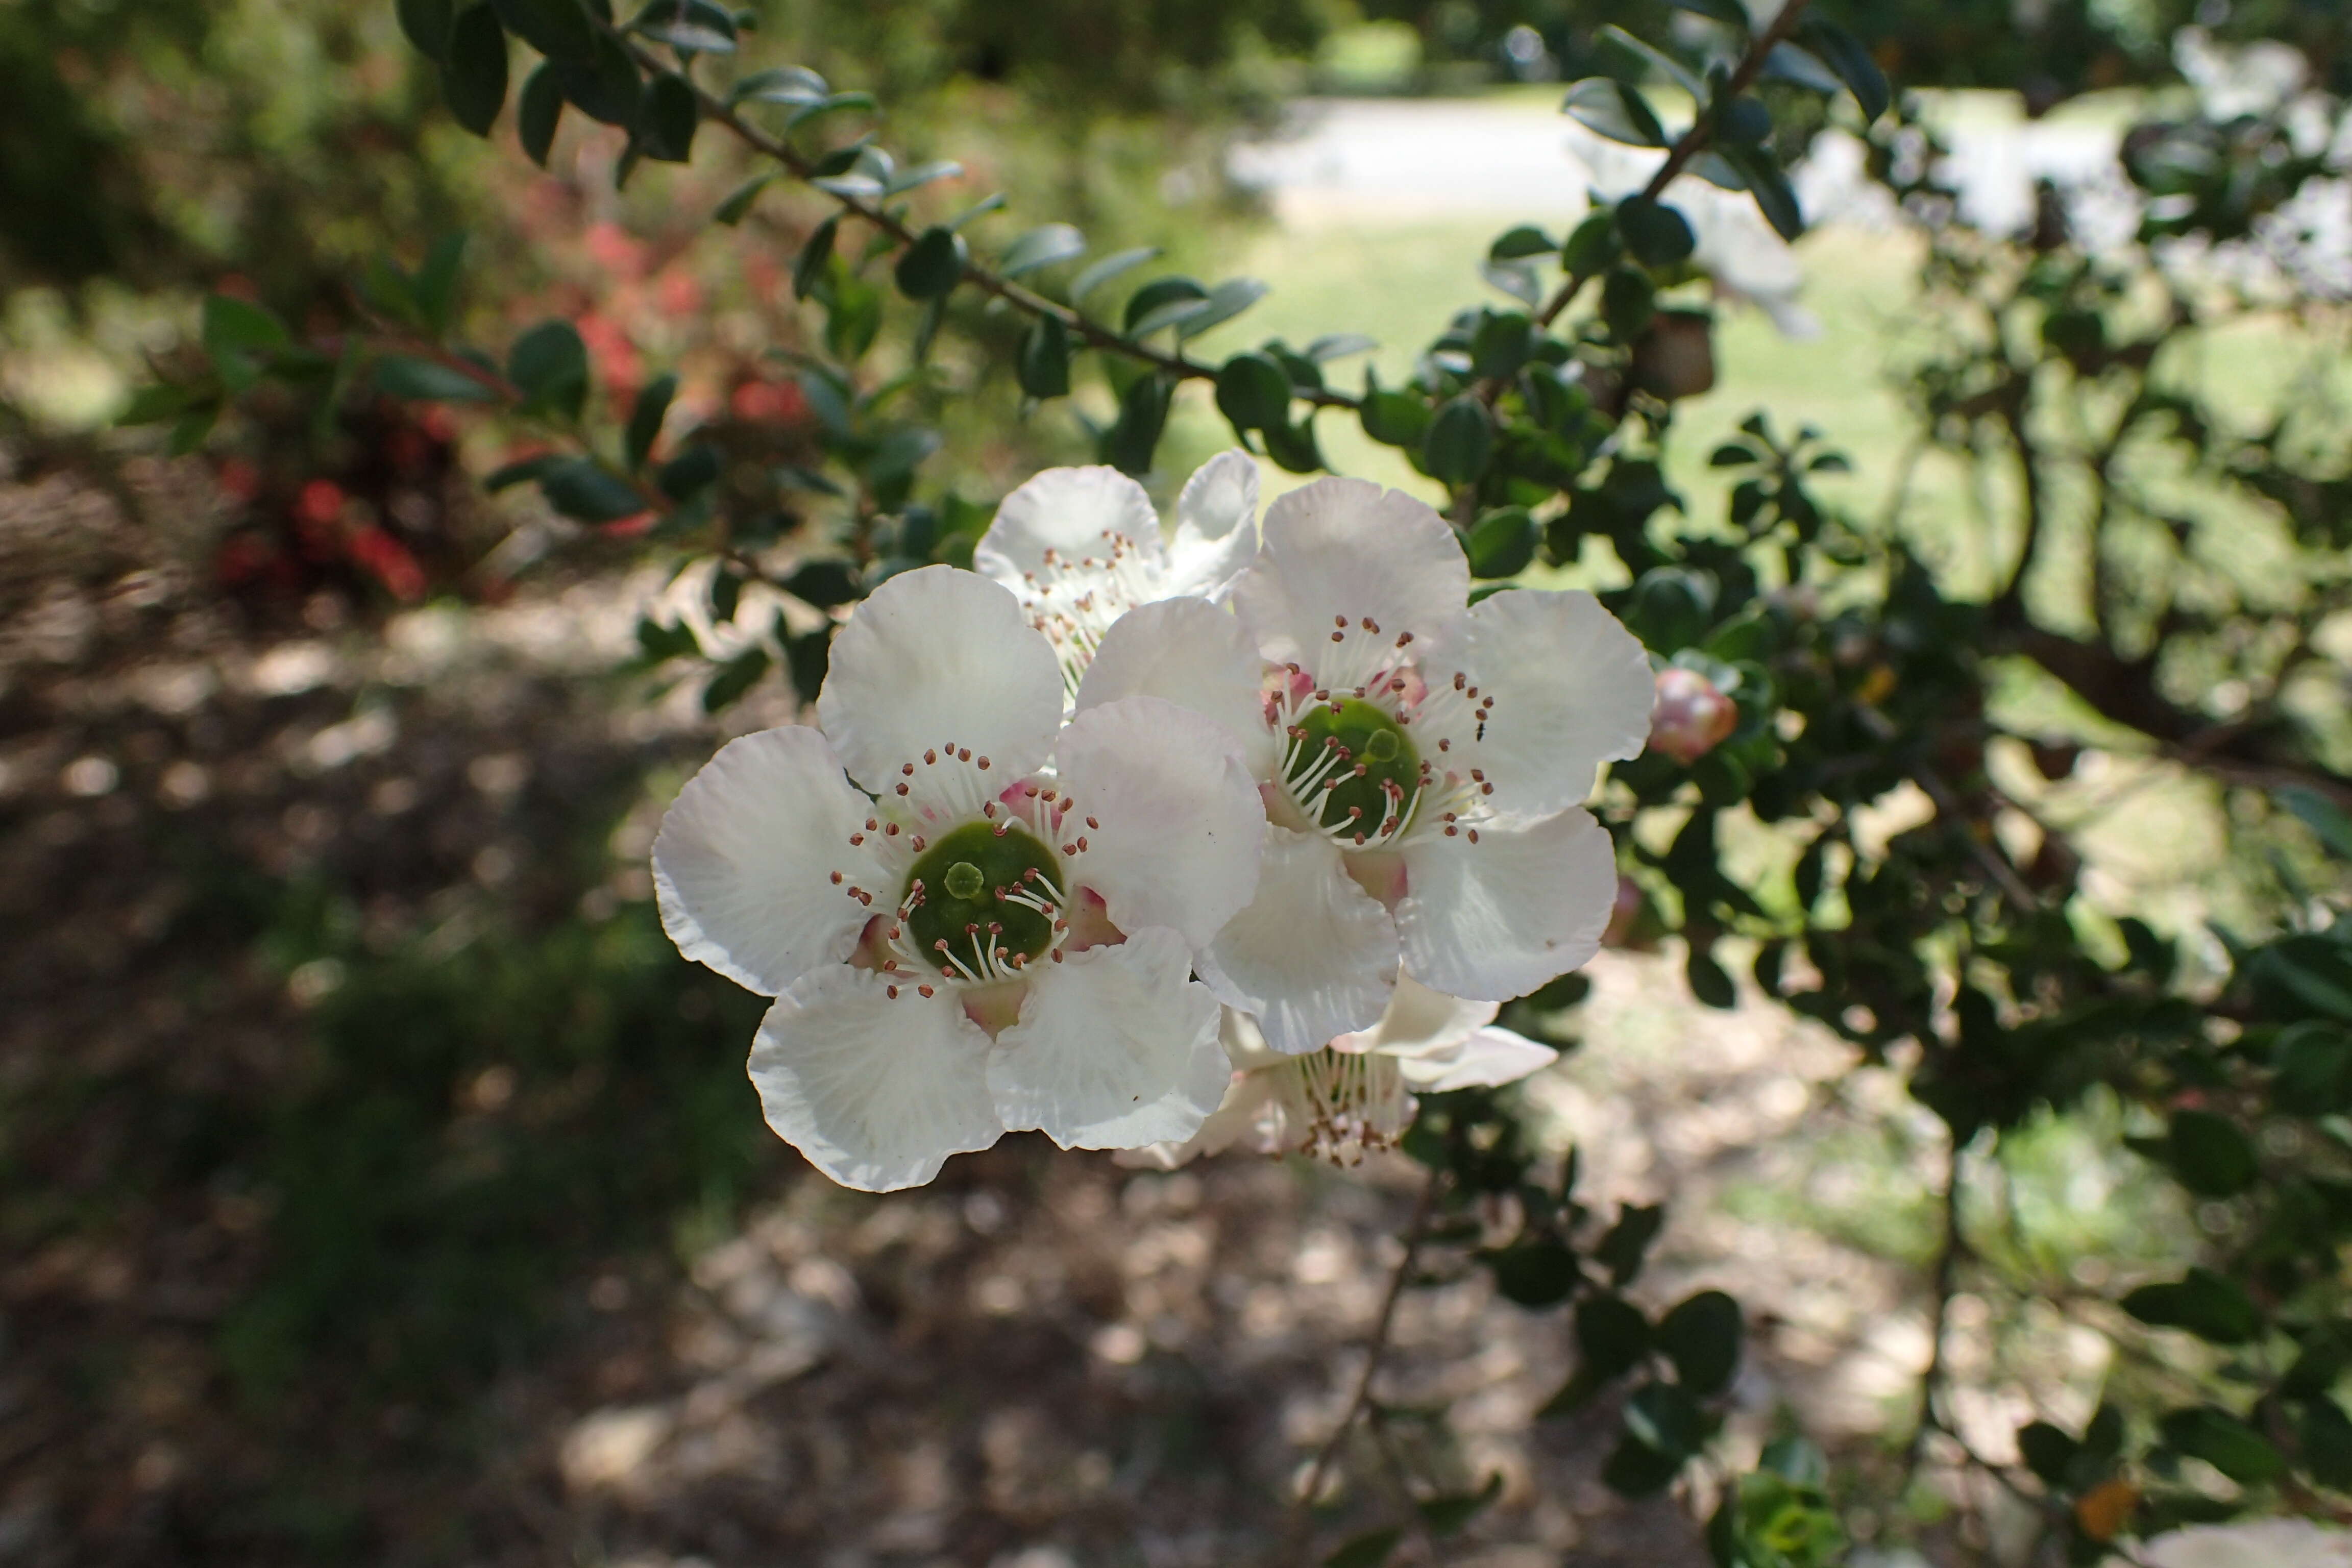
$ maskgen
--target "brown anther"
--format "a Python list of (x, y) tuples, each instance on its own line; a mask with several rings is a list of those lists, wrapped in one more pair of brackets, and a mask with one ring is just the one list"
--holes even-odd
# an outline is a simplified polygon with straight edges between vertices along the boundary
[(1484, 782), (1485, 776), (1482, 769), (1474, 767), (1470, 772), (1470, 776), (1474, 781)]
[(1335, 626), (1343, 631), (1348, 624), (1347, 616), (1335, 616)]
[(1331, 636), (1330, 640), (1335, 643), (1339, 643), (1344, 641), (1344, 634), (1340, 632), (1335, 631)]
[(983, 817), (992, 818), (995, 815), (996, 802), (991, 801), (983, 803)]
[(873, 902), (873, 897), (872, 892), (861, 889), (856, 896), (861, 904), (870, 908)]
[(1442, 752), (1450, 752), (1450, 739), (1441, 737), (1438, 742), (1438, 749)]
[(1494, 787), (1492, 784), (1483, 784), (1481, 787), (1482, 794), (1491, 795), (1494, 792)]
[(1052, 962), (1058, 964), (1064, 962), (1064, 952), (1060, 948), (1055, 948), (1050, 954)]
[(896, 837), (900, 831), (899, 825), (894, 822), (885, 827), (885, 837)]
[(1444, 835), (1447, 837), (1454, 837), (1457, 835), (1460, 829), (1450, 824), (1444, 827)]
[(927, 999), (933, 997), (936, 994), (934, 987), (930, 984), (925, 984), (918, 986), (919, 994)]
[(1086, 818), (1087, 826), (1091, 829), (1099, 830), (1101, 826), (1098, 820), (1093, 816), (1089, 816)]
[(924, 755), (924, 763), (928, 765), (935, 764), (937, 761), (937, 752), (930, 750), (927, 750)]
[(1396, 640), (1396, 646), (1402, 647), (1410, 644), (1413, 639), (1413, 634), (1408, 631), (1401, 634)]
[(873, 832), (877, 830), (879, 825), (877, 819), (870, 817), (865, 822), (865, 827), (867, 832)]
[(849, 844), (853, 847), (862, 846), (865, 840), (865, 835), (861, 833), (854, 833), (848, 839)]
[(1076, 839), (1076, 851), (1083, 853), (1088, 849), (1087, 838), (1082, 835)]
[(838, 886), (844, 882), (844, 874), (838, 870), (835, 870), (830, 875), (831, 884)]
[(1062, 854), (1066, 857), (1076, 853), (1076, 847), (1075, 844), (1065, 844), (1060, 847)]
[(1379, 631), (1379, 627), (1376, 622), (1367, 616), (1361, 619), (1360, 624), (1365, 630), (1377, 635)]
[(895, 984), (886, 986), (886, 997), (893, 1000), (897, 999), (900, 993), (900, 988)]
[(982, 771), (988, 771), (991, 766), (990, 759), (984, 755), (977, 759), (977, 768)]
[(968, 747), (958, 752), (957, 755), (960, 761), (968, 762), (972, 761), (972, 754)]

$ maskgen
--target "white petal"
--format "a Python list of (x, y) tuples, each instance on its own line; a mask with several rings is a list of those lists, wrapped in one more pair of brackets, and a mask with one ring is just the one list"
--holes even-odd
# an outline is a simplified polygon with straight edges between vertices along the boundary
[(1165, 558), (1159, 521), (1146, 490), (1132, 478), (1108, 467), (1046, 468), (1005, 496), (974, 551), (974, 568), (1019, 593), (1044, 569), (1048, 550), (1066, 562), (1108, 555), (1108, 534), (1118, 536), (1140, 553), (1140, 560), (1155, 568)]
[(1246, 452), (1231, 448), (1204, 463), (1185, 484), (1176, 502), (1176, 525), (1169, 547), (1169, 565), (1161, 587), (1166, 594), (1221, 597), (1255, 556), (1259, 543), (1255, 521), (1260, 482), (1257, 464)]
[[(1543, 816), (1580, 803), (1591, 793), (1601, 762), (1638, 757), (1647, 742), (1656, 680), (1643, 645), (1588, 593), (1512, 590), (1491, 595), (1470, 611), (1466, 649), (1469, 679), (1494, 704), (1486, 712), (1483, 736), (1470, 743), (1477, 763), (1496, 788), (1486, 803), (1504, 815)], [(1465, 750), (1464, 739), (1457, 735), (1454, 751)]]
[[(1466, 561), (1453, 531), (1437, 512), (1410, 496), (1356, 479), (1324, 478), (1276, 499), (1267, 509), (1260, 555), (1234, 588), (1234, 604), (1268, 660), (1297, 663), (1332, 685), (1359, 685), (1358, 666), (1367, 675), (1405, 633), (1426, 647), (1449, 639), (1465, 614), (1469, 580)], [(1331, 641), (1341, 619), (1348, 623), (1340, 645)]]
[(1255, 889), (1265, 807), (1235, 739), (1221, 725), (1160, 698), (1137, 695), (1089, 709), (1071, 720), (1055, 748), (1056, 766), (1068, 812), (1060, 827), (1064, 844), (1085, 837), (1087, 846), (1066, 860), (1070, 879), (1103, 898), (1110, 921), (1125, 931), (1170, 926), (1198, 949), (1247, 903)]
[(908, 985), (891, 999), (880, 974), (839, 965), (811, 973), (776, 1000), (756, 1035), (748, 1067), (770, 1126), (835, 1182), (864, 1191), (891, 1191), (929, 1182), (950, 1154), (990, 1148), (1003, 1132), (986, 1079), (989, 1037), (965, 1016), (950, 987), (928, 999)]
[(1380, 1022), (1373, 1028), (1332, 1039), (1334, 1049), (1353, 1050), (1379, 1049), (1401, 1057), (1454, 1047), (1493, 1020), (1500, 1006), (1496, 1002), (1463, 999), (1436, 992), (1408, 975), (1401, 975)]
[(1588, 812), (1572, 809), (1525, 823), (1482, 825), (1475, 846), (1464, 836), (1418, 840), (1406, 847), (1407, 891), (1396, 912), (1407, 971), (1425, 984), (1455, 996), (1501, 1001), (1522, 995), (1591, 958), (1613, 907), (1617, 880), (1611, 838)]
[(975, 574), (937, 564), (893, 576), (859, 605), (835, 637), (818, 702), (819, 722), (855, 780), (876, 793), (897, 782), (901, 766), (952, 745), (991, 759), (991, 776), (1006, 784), (1039, 767), (1048, 753), (1062, 714), (1063, 689), (1059, 664), (1046, 638), (1032, 626), (1012, 593)]
[(1181, 1142), (1164, 1141), (1136, 1149), (1120, 1151), (1113, 1155), (1114, 1163), (1128, 1168), (1174, 1170), (1194, 1159), (1219, 1153), (1246, 1137), (1257, 1137), (1273, 1091), (1270, 1079), (1264, 1073), (1235, 1071), (1221, 1103), (1190, 1139)]
[(1501, 1027), (1486, 1026), (1445, 1047), (1400, 1058), (1399, 1065), (1408, 1086), (1417, 1092), (1433, 1093), (1474, 1087), (1497, 1087), (1517, 1081), (1558, 1060), (1558, 1050)]
[(1078, 689), (1075, 706), (1077, 712), (1132, 695), (1159, 697), (1218, 722), (1241, 743), (1244, 763), (1255, 779), (1271, 779), (1276, 762), (1276, 745), (1264, 704), (1264, 665), (1234, 615), (1202, 598), (1177, 597), (1142, 605), (1120, 616), (1102, 640)]
[(683, 954), (762, 994), (776, 995), (811, 971), (846, 959), (870, 913), (846, 889), (882, 889), (884, 876), (873, 854), (847, 843), (868, 814), (869, 801), (845, 780), (839, 760), (819, 731), (795, 724), (730, 741), (686, 785), (666, 814), (651, 858), (664, 928)]
[(1217, 1041), (1219, 1009), (1206, 987), (1190, 980), (1190, 957), (1183, 938), (1163, 927), (1136, 931), (1119, 944), (1091, 948), (1034, 971), (1019, 1021), (1001, 1034), (986, 1071), (999, 1115), (1008, 1129), (1039, 1128), (1064, 1148), (1129, 1148), (1191, 1138), (1223, 1098), (1233, 1072)]
[(1199, 962), (1202, 976), (1227, 1004), (1255, 1016), (1266, 1047), (1288, 1056), (1314, 1050), (1341, 1035), (1371, 1027), (1385, 1012), (1397, 974), (1399, 940), (1389, 912), (1347, 875), (1339, 850), (1323, 837), (1268, 826), (1255, 899), (1221, 931)]

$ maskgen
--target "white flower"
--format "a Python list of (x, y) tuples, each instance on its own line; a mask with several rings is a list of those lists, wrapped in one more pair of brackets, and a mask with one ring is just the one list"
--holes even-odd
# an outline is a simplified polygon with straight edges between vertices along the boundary
[(2299, 1519), (2269, 1519), (2222, 1525), (2194, 1526), (2169, 1531), (2148, 1540), (2138, 1548), (2138, 1559), (2153, 1568), (2352, 1568), (2352, 1533)]
[(1199, 468), (1180, 493), (1172, 538), (1165, 539), (1148, 494), (1136, 480), (1108, 466), (1045, 469), (1005, 497), (974, 552), (974, 568), (1011, 589), (1056, 650), (1068, 692), (1074, 693), (1104, 633), (1122, 614), (1137, 605), (1180, 595), (1221, 599), (1255, 552), (1258, 471), (1248, 453), (1229, 449)]
[(1448, 995), (1500, 1002), (1527, 993), (1589, 959), (1607, 925), (1617, 885), (1610, 837), (1580, 806), (1602, 763), (1639, 755), (1648, 732), (1654, 682), (1643, 648), (1589, 593), (1515, 590), (1467, 605), (1468, 568), (1453, 530), (1424, 503), (1363, 481), (1327, 478), (1282, 497), (1267, 510), (1260, 554), (1232, 591), (1238, 619), (1201, 600), (1172, 599), (1131, 610), (1108, 631), (1076, 697), (1077, 712), (1139, 694), (1159, 695), (1247, 732), (1244, 752), (1265, 786), (1270, 817), (1257, 896), (1202, 954), (1198, 972), (1226, 1004), (1255, 1015), (1272, 1048), (1293, 1055), (1371, 1025), (1382, 1015), (1399, 970)]
[(928, 1182), (950, 1153), (987, 1148), (1005, 1130), (1041, 1129), (1064, 1147), (1129, 1147), (1192, 1134), (1226, 1081), (1213, 997), (1190, 976), (1194, 953), (1253, 893), (1263, 826), (1263, 805), (1233, 740), (1212, 722), (1153, 697), (1102, 705), (1063, 727), (1063, 684), (1054, 651), (1003, 587), (942, 565), (890, 578), (837, 634), (814, 727), (790, 725), (731, 741), (680, 793), (654, 847), (654, 868), (664, 925), (685, 955), (776, 1000), (757, 1034), (749, 1066), (770, 1124), (836, 1182), (880, 1192)]
[(1228, 1007), (1224, 1012), (1223, 1041), (1234, 1071), (1223, 1103), (1189, 1141), (1120, 1152), (1119, 1164), (1170, 1169), (1237, 1144), (1269, 1156), (1296, 1152), (1353, 1165), (1365, 1152), (1391, 1146), (1410, 1124), (1416, 1107), (1413, 1094), (1513, 1083), (1558, 1059), (1557, 1050), (1491, 1025), (1498, 1005), (1447, 997), (1404, 978), (1374, 1028), (1339, 1037), (1323, 1048), (1297, 1056), (1272, 1051), (1251, 1018)]

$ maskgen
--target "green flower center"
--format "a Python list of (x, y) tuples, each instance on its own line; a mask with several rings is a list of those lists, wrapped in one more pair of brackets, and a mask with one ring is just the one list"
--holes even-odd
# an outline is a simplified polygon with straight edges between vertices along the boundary
[(954, 830), (930, 845), (911, 868), (908, 895), (915, 904), (905, 923), (916, 951), (943, 973), (974, 980), (996, 979), (1045, 953), (1053, 942), (1055, 910), (1062, 890), (1057, 859), (1046, 846), (1020, 825), (975, 822)]
[(1379, 706), (1362, 699), (1343, 699), (1335, 703), (1318, 702), (1298, 717), (1289, 731), (1284, 773), (1293, 797), (1316, 826), (1347, 842), (1385, 841), (1408, 828), (1422, 788), (1422, 764), (1416, 749), (1398, 719)]

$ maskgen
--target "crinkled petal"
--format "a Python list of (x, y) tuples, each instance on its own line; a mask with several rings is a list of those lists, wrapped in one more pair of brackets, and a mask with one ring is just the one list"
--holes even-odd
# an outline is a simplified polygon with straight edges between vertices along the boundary
[(1244, 763), (1255, 779), (1270, 779), (1277, 760), (1273, 733), (1265, 715), (1264, 665), (1234, 615), (1199, 597), (1176, 597), (1141, 605), (1116, 620), (1100, 644), (1078, 689), (1075, 708), (1080, 712), (1122, 698), (1141, 695), (1160, 698), (1216, 721), (1240, 742)]
[(1486, 710), (1483, 733), (1468, 744), (1496, 791), (1486, 803), (1499, 813), (1520, 816), (1546, 816), (1580, 803), (1591, 794), (1601, 762), (1638, 757), (1647, 742), (1656, 681), (1643, 646), (1588, 593), (1512, 590), (1491, 595), (1470, 611), (1466, 652), (1469, 679), (1494, 705)]
[(1260, 555), (1234, 588), (1234, 602), (1266, 658), (1277, 663), (1296, 662), (1330, 685), (1357, 685), (1388, 657), (1399, 637), (1409, 634), (1425, 648), (1450, 641), (1465, 614), (1469, 580), (1465, 557), (1453, 531), (1440, 515), (1415, 498), (1358, 479), (1327, 477), (1276, 499), (1266, 510)]
[(1496, 1002), (1463, 999), (1436, 992), (1408, 975), (1401, 975), (1378, 1024), (1370, 1029), (1335, 1037), (1329, 1043), (1338, 1050), (1381, 1050), (1402, 1057), (1454, 1046), (1494, 1019), (1500, 1005)]
[(1177, 500), (1175, 529), (1168, 549), (1168, 566), (1161, 586), (1165, 594), (1222, 597), (1255, 556), (1259, 543), (1256, 516), (1260, 482), (1257, 463), (1244, 451), (1231, 448), (1204, 463), (1185, 484)]
[(1498, 1087), (1517, 1081), (1558, 1060), (1558, 1050), (1506, 1029), (1492, 1026), (1475, 1029), (1464, 1039), (1409, 1055), (1400, 1054), (1399, 1066), (1408, 1087), (1418, 1093), (1433, 1093), (1474, 1087)]
[(1068, 810), (1059, 827), (1064, 845), (1085, 844), (1066, 859), (1069, 879), (1103, 898), (1110, 921), (1125, 931), (1159, 925), (1172, 928), (1196, 948), (1203, 947), (1255, 893), (1265, 821), (1264, 804), (1236, 741), (1222, 725), (1159, 697), (1135, 695), (1089, 709), (1071, 720), (1055, 751), (1060, 784)]
[(666, 814), (651, 856), (658, 906), (665, 929), (684, 955), (761, 994), (775, 996), (811, 971), (848, 958), (870, 911), (846, 890), (848, 887), (881, 888), (883, 874), (872, 852), (848, 844), (870, 808), (866, 797), (849, 785), (833, 749), (816, 729), (796, 724), (747, 735), (729, 742), (686, 785)]
[(1475, 845), (1466, 836), (1430, 837), (1406, 847), (1407, 891), (1396, 912), (1407, 971), (1424, 984), (1454, 996), (1501, 1001), (1522, 995), (1588, 961), (1597, 950), (1616, 898), (1617, 877), (1610, 835), (1580, 807), (1524, 823), (1481, 825)]
[(950, 986), (926, 999), (910, 985), (890, 998), (885, 976), (840, 964), (811, 973), (776, 1000), (756, 1035), (748, 1067), (770, 1126), (832, 1179), (846, 1186), (881, 1193), (929, 1182), (950, 1154), (990, 1148), (1003, 1132), (987, 1080), (988, 1036), (966, 1017)]
[(1004, 783), (1038, 768), (1050, 751), (1064, 709), (1060, 667), (1050, 642), (1032, 626), (1012, 593), (975, 574), (937, 564), (893, 576), (860, 605), (835, 637), (818, 703), (819, 722), (856, 782), (877, 793), (898, 781), (902, 765), (919, 763), (926, 751), (959, 748), (990, 759), (992, 778)]
[(1191, 961), (1185, 942), (1174, 930), (1154, 927), (1133, 931), (1121, 943), (1091, 948), (1034, 971), (1019, 1021), (1001, 1034), (986, 1070), (999, 1116), (1009, 1130), (1039, 1129), (1064, 1148), (1130, 1148), (1191, 1138), (1223, 1099), (1233, 1072), (1217, 1041), (1219, 1009), (1206, 987), (1190, 979)]
[(1224, 1002), (1255, 1016), (1268, 1048), (1292, 1056), (1318, 1048), (1340, 1035), (1372, 1027), (1382, 1016), (1396, 979), (1400, 944), (1391, 914), (1347, 874), (1340, 851), (1325, 838), (1269, 826), (1255, 898), (1218, 935), (1200, 961), (1201, 974)]
[(1108, 556), (1113, 535), (1138, 554), (1138, 560), (1156, 572), (1165, 556), (1158, 518), (1147, 492), (1134, 479), (1106, 466), (1045, 469), (1004, 497), (992, 523), (974, 548), (974, 569), (1021, 593), (1045, 574), (1048, 551), (1066, 563)]

